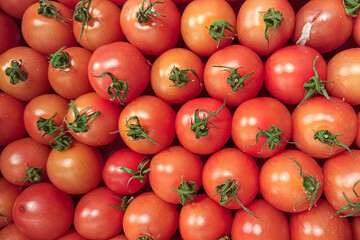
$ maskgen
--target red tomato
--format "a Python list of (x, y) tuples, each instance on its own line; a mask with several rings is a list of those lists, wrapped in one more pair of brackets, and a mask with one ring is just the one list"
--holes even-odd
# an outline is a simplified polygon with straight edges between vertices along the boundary
[[(0, 200), (0, 228), (4, 227), (7, 225), (11, 224), (13, 221), (12, 213), (12, 209), (16, 199), (20, 193), (22, 191), (17, 187), (16, 187), (8, 182), (7, 180), (1, 177), (0, 180), (0, 193), (1, 191)], [(0, 237), (1, 235), (1, 230), (0, 232)]]
[(201, 56), (209, 56), (216, 51), (231, 44), (235, 36), (236, 18), (235, 14), (231, 6), (224, 0), (199, 0), (197, 1), (191, 1), (186, 7), (182, 15), (181, 22), (181, 34), (185, 43), (190, 50)]
[(257, 240), (273, 239), (280, 240), (290, 240), (290, 234), (288, 221), (284, 213), (276, 209), (266, 202), (265, 200), (260, 199), (252, 202), (248, 207), (251, 212), (255, 215), (259, 217), (259, 219), (254, 218), (248, 214), (242, 209), (238, 210), (235, 215), (232, 223), (231, 232), (231, 239), (234, 240), (248, 239)]
[(212, 54), (205, 65), (204, 74), (204, 81), (205, 87), (210, 96), (223, 102), (228, 94), (226, 104), (230, 106), (237, 106), (244, 101), (255, 97), (259, 92), (263, 84), (264, 78), (264, 66), (258, 55), (250, 49), (244, 46), (238, 45), (231, 45)]
[(12, 212), (14, 221), (18, 228), (28, 236), (37, 239), (54, 239), (60, 236), (70, 228), (72, 221), (74, 204), (70, 196), (61, 191), (49, 183), (39, 183), (31, 186), (24, 190), (18, 197), (15, 202)]
[(237, 25), (236, 29), (238, 33), (237, 36), (240, 43), (241, 44), (250, 48), (260, 55), (267, 55), (272, 53), (283, 46), (290, 38), (295, 25), (295, 13), (290, 3), (286, 0), (268, 0), (264, 1), (252, 0), (247, 0), (241, 6), (237, 16)]
[(231, 131), (232, 138), (236, 146), (241, 150), (252, 156), (260, 158), (268, 158), (276, 154), (284, 149), (292, 134), (292, 124), (290, 112), (282, 103), (275, 99), (267, 97), (261, 97), (244, 101), (235, 111), (233, 117)]
[(118, 235), (108, 240), (128, 240), (128, 238), (123, 234), (119, 235)]
[(182, 239), (187, 240), (219, 239), (222, 237), (229, 236), (231, 227), (232, 219), (231, 211), (219, 205), (212, 200), (205, 194), (200, 194), (191, 202), (182, 207), (179, 217), (179, 228)]
[(128, 103), (120, 114), (118, 125), (120, 134), (121, 137), (128, 147), (136, 152), (143, 154), (154, 154), (164, 149), (170, 145), (174, 139), (175, 135), (175, 130), (174, 126), (175, 120), (175, 112), (168, 103), (156, 97), (147, 95), (143, 95)]
[[(167, 202), (174, 204), (181, 204), (185, 205), (187, 202), (191, 202), (196, 195), (196, 192), (200, 189), (202, 181), (201, 176), (203, 168), (203, 164), (199, 156), (187, 150), (181, 146), (172, 146), (156, 154), (151, 160), (150, 165), (149, 181), (152, 189), (160, 198)], [(189, 190), (189, 192), (185, 194), (180, 194), (181, 192), (176, 191), (177, 189), (182, 190)]]
[(151, 68), (151, 86), (155, 94), (167, 102), (173, 104), (182, 103), (194, 98), (199, 95), (203, 88), (203, 81), (204, 65), (200, 58), (194, 53), (189, 50), (182, 48), (174, 48), (165, 52), (156, 59)]
[[(37, 0), (29, 0), (25, 1), (21, 0), (0, 0), (0, 8), (9, 15), (14, 18), (21, 19), (26, 9), (31, 5), (39, 1)], [(2, 38), (5, 37), (7, 36), (3, 36)]]
[(13, 224), (9, 225), (0, 230), (0, 239), (5, 240), (33, 240), (33, 239), (25, 235), (24, 233), (20, 231), (16, 225), (17, 224)]
[[(104, 99), (118, 103), (123, 103), (130, 102), (141, 94), (147, 86), (150, 80), (150, 69), (146, 59), (139, 50), (129, 43), (121, 42), (117, 42), (105, 45), (97, 49), (90, 58), (88, 69), (88, 76), (91, 84), (95, 91)], [(114, 79), (107, 75), (101, 76), (108, 71), (114, 77)]]
[(83, 237), (73, 229), (69, 229), (68, 231), (59, 238), (56, 240), (87, 240), (87, 239)]
[[(328, 101), (325, 97), (313, 97), (295, 109), (292, 115), (293, 121), (293, 140), (299, 149), (315, 158), (329, 158), (345, 150), (345, 148), (353, 143), (357, 132), (357, 117), (353, 108), (346, 102), (341, 102), (341, 100), (336, 98), (332, 98), (333, 101), (339, 101), (337, 102)], [(347, 146), (338, 146), (344, 144)], [(319, 141), (323, 138), (323, 142)]]
[[(1, 38), (0, 39), (0, 54), (11, 48), (18, 46), (21, 42), (21, 35), (20, 30), (15, 21), (10, 17), (6, 14), (0, 11), (0, 29), (1, 29), (3, 33)], [(2, 2), (6, 2), (0, 0), (0, 7), (1, 9)]]
[(5, 92), (14, 97), (24, 101), (28, 101), (35, 97), (50, 92), (50, 85), (47, 78), (47, 69), (48, 65), (46, 57), (28, 47), (21, 47), (23, 46), (10, 49), (0, 55), (0, 89)]
[(305, 95), (304, 83), (308, 81), (315, 76), (313, 65), (316, 58), (315, 67), (320, 81), (326, 80), (327, 70), (326, 62), (319, 52), (307, 46), (291, 45), (280, 49), (271, 55), (266, 62), (265, 67), (265, 85), (270, 94), (281, 102), (289, 104), (298, 104), (304, 99)]
[(75, 8), (75, 7), (80, 0), (59, 0), (57, 1), (64, 5), (68, 7), (69, 9), (74, 10)]
[(120, 23), (127, 40), (145, 54), (152, 55), (159, 55), (175, 46), (180, 35), (180, 23), (181, 15), (176, 5), (171, 0), (165, 1), (128, 0), (122, 8), (122, 13), (120, 17)]
[(177, 229), (178, 221), (178, 212), (176, 206), (168, 203), (164, 201), (152, 192), (146, 192), (136, 197), (129, 205), (125, 212), (123, 223), (123, 229), (126, 236), (129, 240), (134, 240), (142, 236), (151, 237), (157, 240), (166, 240), (171, 239)]
[(356, 135), (355, 140), (356, 145), (360, 148), (360, 113), (358, 113), (357, 116), (358, 121), (358, 125), (356, 126), (358, 126)]
[(360, 217), (354, 217), (352, 220), (352, 228), (353, 232), (354, 240), (360, 240)]
[(359, 21), (360, 17), (358, 16), (357, 16), (354, 21), (353, 23), (352, 36), (354, 40), (357, 44), (358, 45), (360, 46), (360, 19)]

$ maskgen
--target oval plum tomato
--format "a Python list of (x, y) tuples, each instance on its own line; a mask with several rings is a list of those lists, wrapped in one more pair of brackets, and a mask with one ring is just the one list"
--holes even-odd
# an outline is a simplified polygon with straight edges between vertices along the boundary
[(310, 79), (316, 76), (314, 70), (314, 61), (315, 63), (315, 69), (318, 75), (318, 80), (322, 81), (326, 80), (327, 70), (326, 62), (319, 52), (307, 46), (291, 45), (279, 49), (268, 58), (265, 65), (265, 85), (270, 94), (281, 102), (289, 104), (298, 104), (307, 96), (304, 87), (304, 83), (310, 81)]
[(198, 1), (191, 1), (184, 10), (181, 20), (181, 34), (185, 43), (190, 50), (201, 56), (209, 56), (216, 51), (231, 44), (235, 36), (235, 32), (236, 16), (231, 6), (224, 0), (202, 0)]
[[(24, 13), (28, 7), (37, 2), (39, 1), (37, 0), (30, 0), (26, 1), (20, 0), (0, 0), (0, 9), (2, 9), (5, 13), (14, 18), (18, 19), (22, 19)], [(3, 36), (2, 38), (5, 37), (7, 36)]]
[[(0, 180), (0, 189), (1, 193), (0, 198), (0, 228), (5, 227), (5, 226), (10, 224), (13, 222), (12, 213), (12, 209), (16, 199), (20, 193), (22, 191), (17, 187), (15, 186), (10, 183), (5, 179), (1, 177)], [(1, 235), (1, 230), (0, 232), (0, 237)]]
[[(3, 33), (1, 38), (0, 39), (0, 54), (1, 54), (7, 50), (14, 47), (19, 46), (21, 42), (21, 35), (20, 30), (15, 21), (10, 17), (6, 14), (4, 12), (0, 11), (0, 29), (1, 29)], [(2, 2), (6, 2), (0, 0), (0, 5), (1, 7)]]
[(165, 201), (174, 204), (180, 204), (184, 205), (188, 202), (191, 202), (196, 195), (196, 192), (200, 189), (202, 181), (201, 178), (203, 164), (199, 156), (187, 150), (181, 146), (172, 146), (156, 154), (151, 160), (150, 165), (149, 181), (152, 189), (157, 195)]
[(51, 58), (48, 69), (48, 76), (50, 84), (52, 88), (56, 93), (65, 98), (70, 99), (75, 99), (80, 96), (86, 93), (93, 91), (88, 78), (88, 64), (91, 56), (91, 52), (84, 48), (78, 47), (71, 47), (69, 48), (61, 49), (55, 53), (50, 56)]
[(351, 35), (353, 25), (351, 17), (346, 14), (342, 1), (334, 0), (327, 0), (323, 1), (313, 0), (306, 3), (296, 14), (296, 22), (294, 32), (291, 40), (298, 45), (306, 45), (313, 48), (321, 53), (332, 51), (342, 45)]
[(74, 11), (73, 20), (73, 29), (75, 37), (81, 46), (93, 52), (94, 50), (103, 45), (119, 41), (124, 41), (125, 39), (119, 21), (121, 12), (120, 8), (110, 1), (104, 0), (83, 0), (78, 2)]
[(203, 88), (203, 81), (204, 65), (200, 58), (194, 53), (189, 50), (182, 48), (175, 48), (167, 51), (162, 54), (156, 59), (151, 68), (151, 86), (155, 94), (167, 102), (173, 104), (182, 103), (194, 98), (200, 94)]
[(76, 41), (72, 31), (72, 27), (71, 23), (72, 19), (72, 13), (70, 9), (58, 2), (45, 0), (41, 0), (37, 3), (35, 3), (28, 7), (22, 17), (22, 34), (25, 40), (30, 47), (39, 52), (46, 55), (49, 55), (55, 52), (63, 46), (71, 47), (76, 45)]
[(141, 94), (147, 86), (150, 80), (150, 68), (145, 57), (142, 54), (137, 48), (130, 44), (125, 42), (116, 42), (99, 47), (91, 56), (88, 68), (88, 76), (92, 87), (99, 95), (101, 97), (109, 101), (112, 101), (116, 103), (123, 103), (130, 102)]
[(347, 218), (341, 218), (337, 216), (331, 216), (336, 212), (325, 199), (319, 199), (317, 206), (313, 208), (309, 211), (305, 211), (300, 213), (295, 213), (291, 215), (290, 220), (290, 230), (291, 240), (316, 240), (320, 239), (333, 240), (353, 240), (352, 235), (351, 226)]
[(59, 238), (56, 240), (87, 240), (87, 239), (83, 237), (73, 229), (71, 228), (66, 232)]
[(128, 148), (124, 148), (114, 152), (106, 161), (102, 173), (103, 180), (107, 187), (111, 190), (117, 193), (127, 195), (135, 193), (138, 191), (148, 182), (149, 176), (148, 172), (150, 171), (149, 166), (149, 159), (144, 155), (136, 152)]
[(285, 214), (273, 207), (264, 200), (261, 199), (253, 201), (249, 206), (248, 204), (248, 209), (255, 215), (259, 217), (259, 220), (249, 215), (242, 209), (238, 210), (235, 215), (232, 223), (231, 230), (231, 239), (234, 240), (250, 239), (255, 240), (273, 239), (280, 240), (290, 240), (290, 233), (288, 221)]
[(120, 21), (121, 27), (127, 40), (145, 54), (150, 55), (159, 55), (175, 46), (180, 36), (180, 24), (181, 16), (179, 10), (172, 0), (161, 1), (141, 0), (127, 0), (122, 8), (122, 13), (120, 17)]
[(300, 212), (315, 207), (318, 200), (322, 194), (323, 188), (323, 176), (321, 167), (318, 164), (312, 157), (298, 150), (285, 150), (268, 159), (262, 167), (260, 171), (260, 191), (264, 199), (274, 207), (282, 211), (291, 213), (296, 212)]
[(27, 236), (22, 232), (20, 231), (16, 225), (17, 224), (11, 224), (5, 227), (0, 230), (0, 239), (5, 240), (35, 240)]
[(40, 143), (49, 145), (53, 139), (59, 135), (59, 132), (55, 132), (52, 134), (50, 134), (53, 129), (61, 127), (63, 123), (64, 118), (67, 112), (68, 100), (55, 94), (44, 94), (46, 95), (41, 95), (31, 100), (26, 106), (24, 113), (24, 121), (26, 130), (32, 138)]
[(17, 139), (19, 139), (25, 136), (26, 132), (23, 119), (23, 116), (26, 104), (23, 102), (3, 92), (0, 92), (0, 146), (4, 146)]
[(228, 94), (226, 104), (232, 106), (237, 106), (244, 101), (255, 97), (259, 92), (263, 84), (264, 78), (264, 66), (258, 55), (250, 49), (244, 46), (238, 45), (231, 45), (212, 54), (205, 65), (204, 74), (204, 81), (205, 87), (210, 96), (223, 102)]
[(291, 137), (292, 133), (292, 122), (290, 112), (282, 103), (275, 99), (267, 97), (261, 97), (244, 101), (235, 111), (233, 117), (231, 129), (231, 136), (236, 146), (241, 150), (252, 156), (260, 158), (268, 158), (283, 150)]
[(20, 47), (12, 48), (0, 55), (0, 89), (10, 95), (23, 101), (28, 101), (35, 97), (49, 92), (51, 88), (47, 76), (47, 71), (48, 63), (46, 57), (45, 57), (36, 51), (28, 47)]
[(226, 236), (229, 236), (231, 227), (232, 219), (232, 215), (230, 210), (225, 208), (221, 206), (215, 202), (205, 194), (200, 194), (191, 202), (182, 207), (179, 217), (179, 228), (182, 239), (187, 240), (219, 239)]
[(169, 104), (157, 97), (147, 95), (143, 95), (128, 103), (120, 114), (118, 125), (120, 134), (121, 137), (128, 147), (136, 152), (143, 154), (154, 154), (166, 148), (171, 144), (175, 137), (175, 112)]
[(71, 198), (71, 196), (61, 191), (49, 183), (39, 183), (31, 186), (26, 189), (19, 195), (14, 204), (12, 212), (14, 221), (18, 228), (28, 236), (37, 239), (55, 239), (60, 236), (70, 228), (72, 221), (74, 204)]
[(19, 186), (28, 186), (34, 183), (48, 180), (47, 176), (46, 165), (51, 149), (50, 147), (42, 144), (29, 137), (17, 140), (11, 143), (5, 147), (0, 156), (0, 166), (1, 172), (4, 177), (8, 181), (13, 184)]
[(71, 194), (83, 194), (88, 192), (98, 186), (101, 181), (101, 175), (104, 162), (100, 152), (97, 148), (91, 147), (79, 142), (73, 142), (70, 148), (69, 148), (64, 151), (60, 152), (54, 149), (50, 153), (47, 163), (47, 173), (50, 180), (56, 187), (65, 192)]
[(240, 43), (241, 44), (250, 48), (260, 55), (267, 55), (272, 53), (283, 46), (290, 38), (295, 25), (295, 13), (290, 3), (286, 0), (268, 0), (264, 1), (252, 0), (247, 0), (241, 6), (237, 16), (237, 22), (236, 29), (238, 33), (237, 36)]
[(101, 187), (93, 190), (84, 195), (80, 200), (75, 209), (74, 216), (74, 225), (77, 232), (82, 236), (88, 239), (109, 239), (122, 231), (123, 227), (123, 218), (125, 209), (122, 209), (124, 202), (123, 204), (122, 196), (112, 191), (105, 187)]
[(165, 202), (154, 193), (152, 192), (146, 192), (136, 197), (129, 205), (125, 212), (123, 223), (123, 229), (125, 234), (129, 240), (134, 240), (140, 237), (147, 237), (151, 239), (162, 240), (169, 240), (174, 234), (178, 225), (178, 211), (175, 205)]
[(213, 154), (210, 157), (205, 163), (202, 175), (203, 187), (208, 196), (218, 203), (226, 208), (233, 209), (237, 209), (244, 208), (249, 214), (253, 214), (244, 207), (254, 200), (259, 190), (259, 170), (254, 159), (250, 156), (235, 148), (224, 148)]
[(358, 123), (357, 122), (357, 117), (353, 108), (346, 102), (341, 102), (341, 100), (336, 98), (332, 98), (333, 102), (328, 100), (324, 97), (313, 97), (295, 109), (292, 115), (293, 123), (293, 140), (299, 149), (315, 158), (319, 158), (323, 159), (331, 157), (345, 150), (348, 146), (352, 144), (356, 136)]
[(354, 240), (360, 240), (360, 217), (356, 217), (352, 218), (352, 227)]

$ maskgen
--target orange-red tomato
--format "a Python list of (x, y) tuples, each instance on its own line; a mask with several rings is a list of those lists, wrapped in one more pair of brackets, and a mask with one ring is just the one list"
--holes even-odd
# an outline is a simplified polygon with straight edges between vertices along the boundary
[[(16, 23), (13, 19), (3, 12), (0, 11), (0, 28), (2, 32), (3, 33), (1, 38), (0, 39), (0, 54), (11, 48), (20, 45), (21, 41), (21, 35), (20, 30)], [(1, 7), (2, 2), (6, 2), (4, 1), (0, 1), (0, 9)]]
[(20, 240), (35, 240), (27, 236), (21, 231), (19, 229), (16, 225), (17, 224), (11, 224), (5, 227), (0, 230), (0, 239), (5, 240), (15, 240), (13, 239)]
[(352, 228), (353, 232), (354, 240), (360, 240), (360, 217), (354, 217), (352, 220)]
[(66, 232), (59, 238), (56, 240), (87, 240), (87, 239), (83, 237), (73, 229), (71, 228)]
[[(13, 223), (12, 213), (12, 209), (16, 199), (20, 193), (22, 191), (17, 187), (15, 186), (10, 183), (4, 178), (0, 177), (0, 189), (1, 193), (0, 198), (0, 214), (4, 216), (5, 217), (0, 217), (0, 228), (4, 227), (9, 224)], [(0, 232), (0, 237), (1, 235), (1, 230)]]
[(10, 16), (17, 19), (21, 19), (24, 13), (28, 7), (37, 2), (39, 1), (37, 0), (29, 0), (25, 1), (21, 0), (0, 0), (0, 8)]

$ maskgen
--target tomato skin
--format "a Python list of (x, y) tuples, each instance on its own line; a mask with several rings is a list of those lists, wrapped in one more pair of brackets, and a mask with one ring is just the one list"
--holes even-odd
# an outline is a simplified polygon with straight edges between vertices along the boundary
[(232, 219), (231, 211), (219, 205), (210, 198), (205, 194), (200, 194), (191, 202), (182, 207), (179, 217), (179, 228), (182, 239), (187, 240), (214, 239), (218, 239), (222, 237), (227, 236), (230, 234)]
[(187, 150), (181, 146), (171, 146), (156, 154), (151, 160), (150, 165), (149, 181), (152, 189), (160, 198), (167, 202), (174, 204), (179, 204), (181, 203), (179, 195), (177, 192), (170, 189), (177, 189), (182, 181), (191, 181), (196, 183), (196, 192), (200, 189), (202, 181), (201, 179), (201, 175), (203, 168), (203, 164), (199, 156)]
[(358, 122), (357, 126), (358, 126), (356, 135), (355, 140), (356, 147), (357, 145), (360, 149), (359, 145), (360, 147), (360, 113), (358, 113), (357, 116)]
[[(8, 182), (5, 178), (1, 177), (0, 180), (0, 188), (1, 192), (0, 199), (0, 214), (1, 214), (6, 217), (6, 221), (5, 222), (5, 218), (1, 217), (0, 220), (0, 228), (4, 227), (8, 225), (7, 223), (11, 224), (13, 221), (12, 213), (12, 209), (16, 199), (20, 193), (22, 191), (17, 187)], [(1, 235), (1, 230), (0, 232), (0, 237)]]
[[(240, 43), (241, 44), (248, 47), (260, 55), (267, 55), (272, 53), (283, 46), (290, 38), (295, 25), (295, 13), (290, 3), (286, 0), (265, 0), (267, 1), (248, 0), (243, 3), (240, 8), (237, 17), (237, 25), (236, 29), (239, 34), (237, 36)], [(271, 8), (274, 8), (275, 11), (280, 11), (284, 20), (273, 35), (273, 27), (270, 28), (269, 33), (269, 47), (265, 35), (266, 26), (262, 16)]]
[[(172, 0), (161, 2), (153, 5), (151, 11), (164, 15), (166, 17), (158, 16), (154, 14), (150, 15), (156, 20), (156, 22), (150, 18), (148, 22), (144, 23), (139, 23), (136, 15), (142, 7), (143, 0), (127, 0), (122, 8), (122, 13), (120, 17), (120, 21), (121, 27), (127, 40), (145, 54), (150, 55), (159, 55), (175, 46), (180, 36), (180, 22), (181, 16), (179, 10)], [(151, 1), (145, 1), (144, 9), (147, 9)]]
[[(226, 104), (230, 106), (237, 106), (244, 101), (254, 97), (258, 94), (263, 84), (264, 78), (264, 66), (258, 55), (250, 49), (244, 46), (238, 45), (232, 45), (219, 50), (211, 55), (205, 66), (204, 73), (204, 81), (205, 87), (210, 96), (222, 102), (229, 93)], [(237, 71), (242, 77), (254, 71), (254, 74), (248, 77), (244, 82), (244, 88), (239, 87), (237, 92), (232, 91), (230, 84), (227, 84), (227, 79), (229, 76), (230, 69), (215, 67), (213, 66), (225, 66), (235, 68), (242, 67)]]
[(67, 232), (66, 232), (59, 238), (56, 240), (86, 240), (86, 238), (82, 237), (78, 232), (77, 234), (76, 230), (70, 228)]
[[(151, 87), (156, 95), (167, 102), (173, 104), (182, 103), (194, 98), (200, 94), (203, 88), (203, 83), (204, 65), (200, 58), (194, 53), (189, 50), (182, 48), (173, 48), (163, 53), (156, 59), (151, 68)], [(174, 87), (174, 83), (169, 79), (172, 70), (174, 66), (181, 70), (192, 69), (197, 73), (199, 79), (190, 71), (187, 72), (187, 76), (190, 81), (185, 86), (180, 88)]]
[(31, 5), (39, 1), (35, 0), (30, 0), (26, 1), (18, 0), (0, 0), (0, 8), (7, 14), (12, 17), (17, 19), (21, 19), (26, 9)]
[(249, 206), (248, 204), (248, 208), (254, 215), (260, 217), (257, 219), (247, 213), (242, 209), (238, 210), (235, 215), (232, 223), (231, 232), (231, 239), (236, 240), (246, 239), (259, 240), (271, 239), (284, 240), (290, 240), (290, 234), (288, 221), (285, 214), (273, 207), (264, 200), (262, 199), (253, 201)]
[[(347, 145), (348, 146), (352, 144), (355, 138), (357, 131), (357, 117), (352, 107), (346, 102), (337, 103), (329, 101), (324, 97), (312, 97), (294, 110), (292, 115), (293, 123), (293, 141), (297, 143), (296, 145), (299, 149), (313, 157), (322, 159), (331, 157), (345, 150), (345, 148), (337, 146), (330, 147), (329, 145), (322, 143), (317, 139), (313, 138), (315, 131), (326, 129), (335, 135), (343, 134), (342, 136), (338, 136), (337, 140)], [(330, 98), (335, 101), (341, 101), (339, 98)]]
[(128, 240), (128, 238), (123, 234), (119, 235), (118, 235), (108, 240)]
[[(234, 179), (238, 181), (237, 185), (239, 188), (236, 194), (237, 197), (243, 205), (247, 205), (253, 201), (259, 190), (259, 170), (254, 159), (250, 156), (235, 148), (224, 148), (211, 155), (209, 159), (205, 163), (202, 175), (203, 187), (208, 196), (218, 203), (221, 201), (219, 196), (215, 190), (217, 186), (221, 184), (225, 181)], [(236, 199), (232, 199), (230, 203), (223, 206), (229, 209), (240, 209), (241, 206)]]
[(359, 240), (360, 238), (360, 219), (359, 217), (355, 217), (353, 218), (352, 219), (352, 228), (353, 232), (354, 240)]
[[(181, 22), (181, 34), (185, 43), (189, 49), (198, 55), (203, 56), (209, 56), (216, 51), (229, 45), (233, 42), (232, 38), (222, 39), (218, 47), (217, 48), (218, 43), (210, 36), (207, 27), (209, 28), (212, 23), (217, 20), (223, 20), (235, 27), (236, 25), (236, 16), (231, 6), (225, 0), (198, 0), (196, 1), (191, 1), (186, 7), (182, 15)], [(226, 30), (225, 33), (227, 37), (234, 37), (234, 34)], [(235, 28), (231, 30), (235, 32)]]
[(319, 52), (309, 47), (300, 45), (292, 45), (281, 48), (271, 55), (266, 62), (265, 67), (265, 85), (270, 94), (283, 103), (292, 104), (299, 104), (305, 96), (305, 91), (303, 87), (303, 84), (315, 75), (313, 69), (313, 63), (316, 57), (319, 57), (316, 61), (315, 66), (317, 72), (320, 80), (326, 80), (327, 74), (327, 67), (324, 59)]
[(76, 5), (79, 1), (77, 0), (59, 0), (57, 1), (64, 5), (68, 7), (69, 9), (74, 10)]
[(5, 227), (0, 230), (0, 238), (3, 240), (33, 240), (33, 239), (27, 236), (22, 232), (20, 231), (16, 225), (17, 224), (11, 224)]
[[(15, 21), (10, 17), (6, 14), (4, 12), (0, 11), (0, 29), (2, 29), (3, 34), (1, 38), (0, 39), (0, 54), (1, 54), (7, 50), (14, 47), (19, 46), (21, 42), (21, 35), (20, 30)], [(0, 2), (0, 6), (4, 1)]]
[(15, 223), (21, 231), (26, 233), (29, 237), (37, 239), (54, 239), (60, 236), (69, 229), (72, 222), (74, 203), (69, 195), (61, 191), (49, 183), (39, 183), (31, 186), (26, 189), (20, 194), (16, 200), (12, 211), (13, 217)]
[(360, 17), (358, 16), (354, 19), (352, 33), (352, 37), (358, 46), (360, 46), (360, 20), (359, 22)]

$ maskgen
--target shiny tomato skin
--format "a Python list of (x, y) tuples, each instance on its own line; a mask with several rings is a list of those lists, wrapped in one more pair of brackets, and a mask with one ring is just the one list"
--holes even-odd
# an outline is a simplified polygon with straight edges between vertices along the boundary
[[(3, 34), (1, 38), (0, 39), (0, 54), (1, 54), (7, 50), (14, 47), (19, 46), (21, 42), (21, 33), (19, 28), (16, 23), (11, 17), (4, 13), (4, 12), (0, 11), (0, 29), (2, 29)], [(2, 2), (6, 2), (4, 1), (0, 2), (0, 6), (1, 6)]]
[(27, 236), (22, 232), (19, 229), (16, 225), (17, 224), (11, 224), (5, 227), (0, 230), (0, 239), (5, 240), (35, 240)]
[[(13, 221), (12, 213), (12, 209), (16, 199), (20, 193), (22, 191), (17, 187), (8, 182), (5, 178), (1, 177), (0, 180), (0, 188), (1, 192), (0, 199), (0, 214), (6, 217), (6, 221), (4, 217), (0, 217), (0, 228), (4, 227), (9, 224), (11, 224)], [(1, 230), (0, 232), (0, 237), (1, 235)]]
[(0, 0), (0, 8), (7, 14), (13, 18), (20, 19), (21, 19), (24, 13), (28, 7), (37, 2), (39, 1), (35, 0), (30, 0), (26, 1), (20, 0)]

